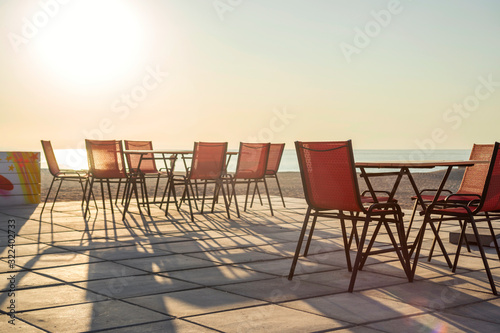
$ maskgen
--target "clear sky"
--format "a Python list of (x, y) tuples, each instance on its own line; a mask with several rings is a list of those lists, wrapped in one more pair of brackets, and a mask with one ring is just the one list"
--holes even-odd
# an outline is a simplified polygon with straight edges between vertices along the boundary
[(500, 140), (500, 1), (442, 1), (237, 0), (0, 0), (0, 134), (0, 150), (41, 150), (40, 139), (49, 139), (58, 149), (83, 148), (84, 138), (152, 140), (156, 148), (191, 148), (194, 141), (228, 141), (231, 148), (237, 148), (240, 141), (286, 142), (291, 149), (294, 140), (352, 140), (356, 149), (467, 149), (474, 143), (486, 143)]

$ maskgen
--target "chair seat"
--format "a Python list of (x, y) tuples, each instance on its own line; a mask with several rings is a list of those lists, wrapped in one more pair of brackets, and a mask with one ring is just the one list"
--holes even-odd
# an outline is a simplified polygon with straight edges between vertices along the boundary
[[(470, 201), (478, 199), (478, 196), (470, 195), (453, 195), (453, 198), (449, 201), (456, 202), (470, 202)], [(434, 199), (434, 195), (421, 195), (421, 196), (424, 201), (433, 201)], [(445, 201), (448, 196), (439, 196), (437, 201)], [(412, 200), (416, 200), (418, 196), (414, 196), (413, 195)]]
[(144, 176), (158, 177), (158, 175), (163, 176), (169, 176), (171, 173), (168, 171), (147, 171), (145, 172), (143, 171)]
[(84, 178), (84, 179), (89, 177), (88, 173), (84, 171), (81, 172), (69, 170), (70, 171), (61, 171), (56, 174), (57, 177), (62, 178), (70, 178), (79, 179)]
[[(466, 208), (461, 206), (455, 206), (457, 207), (445, 208), (437, 209), (433, 209), (432, 212), (434, 214), (439, 214), (453, 216), (467, 216), (468, 212)], [(473, 207), (469, 207), (469, 208), (473, 214), (477, 210)]]
[[(377, 202), (382, 203), (384, 203), (389, 202), (390, 195), (390, 193), (386, 191), (374, 191), (372, 192), (368, 190), (366, 190), (361, 193), (360, 199), (361, 197), (361, 203), (364, 204), (372, 204)], [(393, 198), (390, 201), (390, 202), (394, 203), (398, 203), (397, 199)], [(377, 199), (377, 201), (373, 200), (373, 195), (375, 195)]]

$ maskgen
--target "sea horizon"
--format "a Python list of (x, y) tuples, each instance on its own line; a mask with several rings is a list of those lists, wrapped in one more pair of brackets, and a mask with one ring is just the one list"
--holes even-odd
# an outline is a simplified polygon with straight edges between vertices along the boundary
[[(405, 149), (354, 149), (354, 155), (355, 161), (359, 162), (382, 161), (398, 161), (449, 160), (469, 160), (470, 149), (435, 149), (431, 150)], [(58, 161), (60, 169), (88, 169), (85, 149), (55, 149), (54, 152)], [(281, 160), (279, 172), (299, 172), (299, 168), (297, 159), (295, 149), (285, 149)], [(227, 171), (234, 172), (236, 166), (237, 158), (233, 157), (230, 161)], [(41, 161), (41, 169), (47, 169), (47, 164), (42, 152)], [(183, 163), (176, 163), (176, 171), (185, 171)], [(439, 170), (437, 167), (433, 169), (419, 169), (414, 172), (427, 172)], [(236, 149), (229, 149), (229, 151), (239, 151)], [(169, 150), (182, 150), (176, 149), (166, 148)]]

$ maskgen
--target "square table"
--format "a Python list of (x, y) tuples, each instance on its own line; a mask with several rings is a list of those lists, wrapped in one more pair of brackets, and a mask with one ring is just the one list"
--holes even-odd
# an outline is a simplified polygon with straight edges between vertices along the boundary
[[(438, 167), (446, 167), (446, 171), (437, 189), (433, 199), (433, 203), (437, 201), (453, 168), (456, 167), (466, 167), (481, 163), (489, 163), (489, 161), (479, 160), (469, 160), (465, 161), (391, 161), (369, 162), (355, 162), (356, 167), (360, 169), (361, 175), (365, 180), (369, 191), (376, 202), (377, 202), (375, 191), (370, 181), (370, 177), (385, 176), (395, 175), (397, 177), (389, 196), (388, 200), (392, 200), (398, 188), (400, 182), (403, 176), (407, 176), (415, 193), (418, 202), (422, 209), (422, 213), (426, 211), (427, 206), (423, 199), (411, 173), (410, 169), (430, 169)], [(432, 229), (443, 254), (450, 269), (452, 265), (441, 240), (437, 235), (437, 231), (432, 223), (431, 226)], [(399, 169), (399, 171), (383, 172), (367, 172), (366, 169)], [(418, 242), (424, 241), (418, 236), (424, 231), (420, 229), (415, 242), (411, 247), (412, 251), (410, 257)], [(414, 275), (417, 260), (415, 260), (412, 270)], [(410, 231), (408, 228), (406, 238), (407, 238)]]
[[(138, 197), (136, 180), (140, 173), (140, 167), (142, 160), (153, 159), (160, 159), (164, 161), (166, 168), (167, 166), (167, 160), (169, 160), (173, 157), (176, 160), (178, 155), (181, 155), (184, 164), (185, 170), (188, 170), (189, 168), (185, 160), (190, 158), (185, 155), (192, 155), (194, 151), (190, 150), (154, 150), (124, 150), (124, 154), (137, 154), (141, 155), (137, 168), (133, 170), (131, 170), (132, 174), (128, 181), (132, 187), (127, 196), (126, 195), (125, 205), (122, 217), (124, 219), (127, 211), (134, 191), (138, 202)], [(226, 173), (227, 171), (227, 166), (229, 163), (232, 156), (238, 154), (238, 152), (226, 152), (227, 159), (226, 162)], [(153, 154), (153, 157), (143, 157), (149, 154)], [(173, 175), (175, 163), (172, 167), (172, 173)], [(163, 204), (163, 198), (161, 203)]]

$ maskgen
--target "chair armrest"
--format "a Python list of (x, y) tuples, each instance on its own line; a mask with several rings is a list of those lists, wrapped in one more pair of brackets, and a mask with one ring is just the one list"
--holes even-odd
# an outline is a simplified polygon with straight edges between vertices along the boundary
[[(424, 189), (419, 192), (420, 196), (421, 195), (425, 193), (426, 192), (436, 192), (439, 190), (437, 189)], [(446, 192), (450, 194), (454, 193), (453, 192), (447, 189), (444, 189), (440, 192)]]
[[(374, 190), (373, 193), (382, 193), (388, 195), (386, 196), (390, 196), (390, 192), (386, 191)], [(367, 193), (371, 195), (372, 193), (368, 190), (366, 190), (362, 192), (361, 196), (363, 196), (364, 197)]]
[(172, 175), (171, 178), (172, 176), (172, 180), (184, 180), (182, 181), (186, 180), (187, 176), (185, 175)]
[(221, 177), (222, 180), (227, 180), (232, 181), (234, 177), (233, 176), (232, 174), (222, 174)]
[[(468, 214), (473, 214), (473, 213), (476, 209), (476, 207), (469, 205), (470, 203), (475, 202), (478, 200), (472, 200), (472, 201), (466, 204), (458, 202), (448, 202), (442, 201), (434, 203), (428, 206), (427, 211), (428, 212), (429, 210), (431, 214), (433, 213), (437, 213), (442, 214), (444, 209), (445, 210), (456, 209), (461, 208), (465, 210)], [(449, 215), (459, 216), (464, 214), (460, 212), (456, 212)]]
[(390, 202), (374, 203), (368, 207), (368, 212), (369, 212), (380, 209), (383, 210), (387, 210), (387, 209), (396, 211), (403, 216), (404, 216), (404, 213), (403, 213), (399, 204), (393, 201)]
[(453, 199), (453, 197), (458, 197), (462, 196), (469, 197), (474, 197), (478, 199), (476, 199), (470, 200), (473, 201), (480, 200), (481, 198), (481, 196), (477, 194), (469, 194), (465, 193), (461, 194), (459, 193), (455, 193), (446, 197), (445, 201), (452, 201)]
[(467, 204), (468, 207), (475, 206), (477, 207), (480, 203), (480, 199), (476, 199), (469, 201)]

